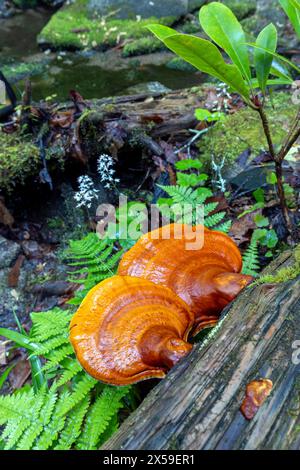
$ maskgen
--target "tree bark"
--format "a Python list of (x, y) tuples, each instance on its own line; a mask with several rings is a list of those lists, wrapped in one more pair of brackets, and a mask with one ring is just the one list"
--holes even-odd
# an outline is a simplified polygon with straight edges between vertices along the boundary
[[(204, 343), (195, 345), (193, 351), (183, 360), (153, 389), (140, 406), (122, 425), (119, 431), (104, 445), (103, 449), (146, 449), (150, 450), (169, 449), (195, 450), (200, 449), (298, 449), (300, 445), (300, 366), (292, 358), (294, 341), (300, 340), (300, 293), (299, 278), (278, 284), (266, 284), (250, 286), (243, 291), (235, 301), (225, 311), (219, 324)], [(271, 393), (252, 420), (247, 421), (239, 410), (244, 397), (246, 386), (251, 380), (265, 378), (272, 380), (273, 388)], [(292, 252), (285, 252), (267, 268), (267, 272), (274, 273), (283, 266), (290, 266), (295, 262)]]

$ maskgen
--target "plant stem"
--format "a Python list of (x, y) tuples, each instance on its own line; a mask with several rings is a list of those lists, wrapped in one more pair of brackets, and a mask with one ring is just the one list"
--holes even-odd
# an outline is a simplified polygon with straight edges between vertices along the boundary
[(300, 128), (297, 128), (298, 117), (297, 115), (296, 121), (288, 136), (286, 143), (282, 147), (277, 155), (275, 151), (271, 133), (267, 116), (263, 108), (262, 103), (257, 109), (260, 116), (263, 128), (267, 141), (270, 155), (275, 165), (275, 169), (277, 180), (276, 185), (281, 209), (288, 234), (291, 236), (292, 240), (296, 240), (296, 235), (293, 226), (288, 209), (285, 196), (283, 184), (283, 179), (282, 162), (292, 146), (296, 141), (300, 135)]
[(282, 161), (275, 161), (275, 171), (277, 179), (277, 190), (281, 208), (285, 223), (287, 229), (289, 233), (292, 237), (293, 239), (293, 225), (291, 221), (287, 206), (286, 201), (283, 184), (283, 180)]
[(260, 106), (259, 106), (257, 110), (258, 110), (262, 123), (265, 135), (268, 143), (269, 151), (271, 156), (274, 161), (276, 160), (276, 156), (273, 143), (269, 125), (267, 116), (264, 110), (262, 105)]

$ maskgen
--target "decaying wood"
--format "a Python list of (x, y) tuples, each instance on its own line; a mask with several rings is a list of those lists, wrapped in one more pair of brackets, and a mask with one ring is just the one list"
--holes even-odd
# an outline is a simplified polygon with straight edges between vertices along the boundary
[[(231, 306), (226, 309), (222, 320), (204, 343), (196, 345), (190, 355), (183, 360), (153, 389), (140, 406), (123, 424), (120, 429), (105, 445), (104, 449), (182, 449), (186, 450), (207, 449), (298, 449), (300, 445), (300, 415), (300, 365), (292, 360), (294, 341), (300, 341), (300, 276), (299, 278), (279, 284), (263, 284), (246, 288)], [(248, 422), (239, 410), (245, 395), (246, 385), (251, 381), (259, 378), (270, 379), (274, 385), (270, 395), (259, 409), (254, 418)], [(283, 254), (269, 266), (268, 272), (275, 272), (283, 266), (291, 265), (294, 261), (291, 251)]]

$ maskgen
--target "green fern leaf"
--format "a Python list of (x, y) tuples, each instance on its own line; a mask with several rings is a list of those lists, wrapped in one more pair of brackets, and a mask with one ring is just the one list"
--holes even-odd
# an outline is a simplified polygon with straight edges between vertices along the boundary
[(248, 248), (244, 254), (243, 257), (243, 271), (242, 269), (243, 274), (245, 274), (250, 275), (256, 277), (260, 269), (259, 260), (258, 247), (257, 240), (253, 239), (252, 239)]
[(98, 382), (93, 378), (87, 374), (83, 373), (80, 379), (76, 384), (72, 392), (69, 396), (65, 401), (64, 405), (62, 408), (61, 413), (62, 415), (67, 413), (73, 408), (82, 400), (85, 398), (92, 389)]
[(79, 449), (85, 449), (92, 450), (96, 449), (101, 435), (103, 434), (108, 427), (111, 420), (122, 406), (122, 399), (129, 393), (130, 387), (117, 387), (105, 386), (104, 390), (90, 409), (86, 417), (85, 425), (81, 436), (77, 445)]
[(69, 450), (77, 439), (80, 434), (83, 421), (88, 408), (90, 403), (90, 396), (86, 395), (84, 399), (79, 403), (75, 406), (67, 420), (64, 428), (61, 432), (58, 442), (54, 449), (57, 450)]

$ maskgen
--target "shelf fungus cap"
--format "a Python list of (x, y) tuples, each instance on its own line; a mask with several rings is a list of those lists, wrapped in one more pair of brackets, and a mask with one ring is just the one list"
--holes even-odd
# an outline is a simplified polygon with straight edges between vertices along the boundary
[(195, 327), (192, 333), (197, 334), (202, 328), (214, 325), (218, 320), (220, 313), (229, 302), (233, 300), (244, 287), (252, 280), (251, 276), (241, 274), (242, 264), (242, 259), (239, 249), (230, 237), (221, 232), (208, 229), (202, 225), (190, 226), (183, 224), (170, 224), (143, 235), (131, 249), (123, 255), (118, 270), (118, 274), (145, 278), (157, 284), (165, 286), (172, 290), (189, 305), (195, 316)]
[(192, 345), (186, 342), (188, 335), (193, 325), (194, 317), (188, 306), (168, 288), (157, 285), (145, 279), (124, 276), (113, 276), (94, 287), (87, 295), (72, 319), (70, 327), (70, 339), (79, 361), (85, 370), (93, 377), (103, 382), (115, 385), (124, 385), (155, 377), (160, 378), (164, 377), (167, 370), (174, 365), (191, 350)]

